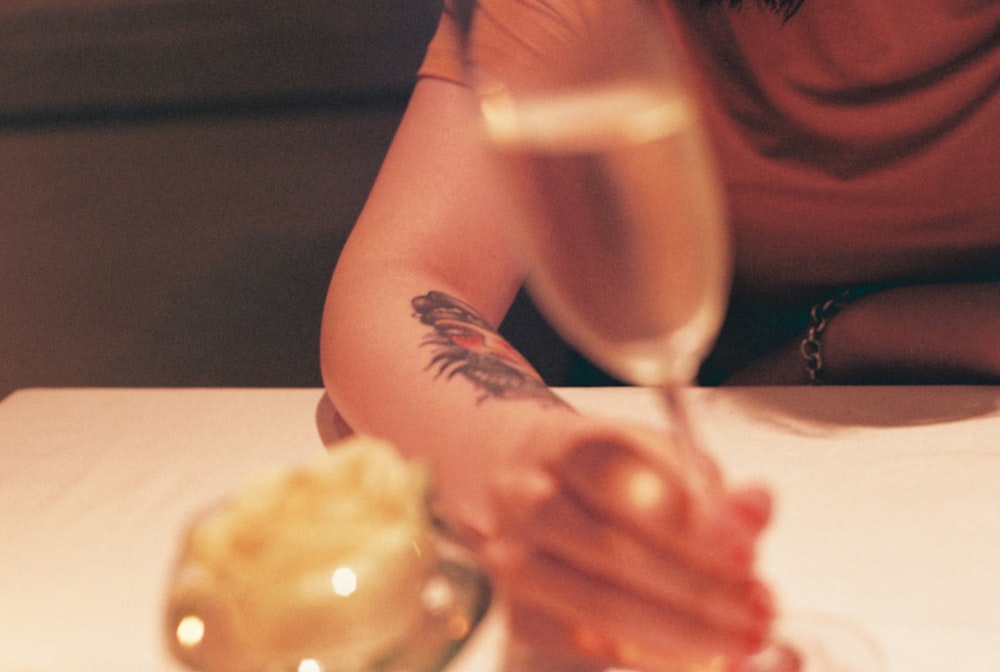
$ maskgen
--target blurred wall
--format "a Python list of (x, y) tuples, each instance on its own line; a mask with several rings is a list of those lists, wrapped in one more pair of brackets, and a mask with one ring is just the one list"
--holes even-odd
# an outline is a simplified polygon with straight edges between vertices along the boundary
[(436, 23), (439, 0), (217, 1), (38, 0), (5, 3), (0, 10), (0, 397), (19, 387), (99, 385), (319, 385), (317, 345), (322, 300), (337, 254), (363, 202), (407, 100), (422, 53)]
[[(319, 386), (317, 342), (325, 290), (339, 250), (362, 205), (406, 103), (424, 48), (436, 25), (441, 0), (11, 0), (0, 5), (0, 396), (28, 386)], [(521, 301), (504, 329), (554, 383), (564, 362), (558, 339), (543, 330), (529, 302)]]

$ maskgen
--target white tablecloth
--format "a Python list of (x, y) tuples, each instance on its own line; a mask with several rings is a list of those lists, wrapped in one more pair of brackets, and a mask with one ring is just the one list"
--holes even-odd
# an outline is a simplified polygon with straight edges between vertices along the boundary
[[(825, 611), (845, 616), (868, 630), (883, 650), (889, 672), (996, 672), (1000, 667), (1000, 514), (1000, 388), (770, 388), (691, 391), (692, 414), (703, 436), (735, 478), (767, 481), (778, 495), (778, 515), (762, 549), (764, 567), (789, 611)], [(193, 514), (260, 471), (300, 463), (324, 448), (318, 425), (328, 434), (321, 390), (120, 389), (40, 390), (18, 391), (0, 404), (0, 672), (171, 671), (177, 669), (163, 651), (160, 628), (163, 588), (180, 531)], [(582, 410), (640, 421), (663, 422), (655, 394), (646, 389), (565, 390), (565, 395)]]

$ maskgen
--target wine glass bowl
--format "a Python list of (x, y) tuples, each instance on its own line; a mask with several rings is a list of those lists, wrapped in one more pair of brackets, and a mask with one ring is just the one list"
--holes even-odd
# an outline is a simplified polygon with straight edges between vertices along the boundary
[(538, 66), (478, 63), (473, 68), (487, 138), (499, 149), (514, 191), (520, 195), (526, 212), (523, 228), (531, 294), (566, 339), (612, 374), (631, 383), (659, 386), (691, 382), (723, 318), (730, 277), (729, 244), (721, 195), (694, 102), (682, 80), (680, 65), (659, 28), (660, 17), (642, 2), (582, 2), (574, 5), (578, 14), (566, 20), (580, 32), (558, 40), (558, 47)]
[[(567, 339), (611, 373), (628, 382), (647, 385), (690, 382), (721, 323), (728, 284), (728, 247), (723, 215), (706, 154), (699, 151), (691, 106), (681, 99), (668, 99), (662, 92), (629, 88), (588, 91), (554, 100), (527, 101), (516, 106), (509, 101), (492, 99), (483, 102), (484, 117), (520, 188), (527, 210), (525, 232), (531, 293)], [(543, 144), (530, 136), (534, 133), (499, 126), (546, 125), (546, 114), (563, 122), (555, 139), (550, 135)]]

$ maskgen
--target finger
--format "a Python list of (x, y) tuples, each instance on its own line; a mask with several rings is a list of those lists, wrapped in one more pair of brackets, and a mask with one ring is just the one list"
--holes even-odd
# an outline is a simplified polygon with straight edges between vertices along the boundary
[(769, 492), (761, 487), (747, 487), (729, 494), (728, 505), (731, 511), (741, 519), (753, 533), (758, 533), (764, 529), (769, 522), (773, 511), (773, 501)]
[(767, 627), (722, 628), (622, 590), (616, 586), (573, 568), (553, 557), (538, 553), (524, 554), (515, 581), (506, 576), (502, 582), (510, 600), (530, 606), (574, 627), (585, 626), (605, 635), (615, 645), (614, 651), (620, 663), (629, 651), (667, 658), (692, 658), (714, 654), (740, 658), (758, 649), (766, 637)]
[(767, 592), (752, 579), (749, 569), (722, 577), (707, 573), (680, 558), (644, 543), (634, 535), (571, 500), (558, 498), (545, 503), (519, 533), (520, 537), (531, 546), (607, 583), (618, 585), (645, 598), (668, 605), (679, 613), (686, 613), (699, 620), (733, 630), (766, 626), (772, 615)]
[(543, 502), (558, 495), (558, 484), (550, 473), (540, 470), (527, 468), (518, 470), (512, 469), (499, 470), (494, 476), (491, 483), (491, 495), (498, 513), (496, 524), (498, 535), (510, 534), (512, 530), (521, 528), (526, 520), (530, 520)]
[(510, 669), (523, 670), (558, 670), (562, 672), (599, 672), (613, 665), (627, 665), (638, 670), (698, 670), (723, 672), (723, 660), (719, 656), (707, 665), (702, 661), (656, 658), (627, 644), (616, 642), (595, 627), (586, 624), (572, 625), (528, 605), (519, 603), (509, 606), (508, 623), (511, 639), (508, 644), (506, 657), (516, 663)]
[(620, 436), (608, 435), (586, 438), (578, 442), (559, 463), (551, 466), (558, 481), (582, 502), (640, 533), (648, 533), (658, 536), (666, 526), (679, 530), (688, 526), (690, 510), (690, 496), (680, 475), (674, 465), (651, 460), (640, 454)]
[(742, 522), (738, 514), (727, 508), (704, 520), (707, 503), (695, 508), (675, 465), (651, 460), (638, 452), (620, 436), (607, 435), (583, 439), (553, 469), (562, 486), (588, 508), (635, 533), (667, 554), (681, 557), (711, 573), (727, 575), (752, 565), (757, 530)]
[(689, 558), (691, 562), (710, 572), (725, 572), (732, 567), (751, 567), (756, 557), (756, 544), (770, 519), (772, 508), (772, 501), (769, 493), (762, 488), (750, 487), (725, 494), (710, 507), (703, 507), (692, 524), (689, 535), (681, 540), (677, 552)]
[(599, 672), (617, 660), (601, 648), (596, 638), (586, 637), (587, 633), (543, 611), (520, 602), (508, 604), (507, 624), (510, 636), (505, 655), (515, 663), (504, 668), (514, 670), (558, 670), (562, 672)]
[[(649, 545), (613, 520), (605, 518), (574, 500), (560, 495), (551, 479), (543, 474), (535, 476), (526, 472), (496, 479), (497, 494), (506, 502), (501, 536), (557, 556), (581, 570), (668, 604), (680, 612), (688, 612), (708, 622), (728, 623), (734, 628), (764, 625), (772, 616), (769, 598), (764, 588), (752, 581), (749, 564), (738, 557), (721, 572), (689, 560), (698, 553), (689, 549), (680, 555), (664, 550), (665, 544)], [(711, 544), (715, 554), (725, 543), (725, 528), (717, 525), (711, 532), (723, 537), (720, 541), (704, 533), (702, 543)], [(690, 542), (679, 540), (673, 545), (679, 549)]]

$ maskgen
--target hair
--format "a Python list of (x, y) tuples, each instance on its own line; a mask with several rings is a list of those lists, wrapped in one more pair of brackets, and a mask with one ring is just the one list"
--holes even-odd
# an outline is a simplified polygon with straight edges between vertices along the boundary
[[(786, 21), (791, 18), (800, 8), (804, 0), (755, 0), (755, 4), (777, 14), (781, 14)], [(726, 4), (733, 8), (739, 8), (743, 4), (742, 0), (699, 0), (700, 4), (705, 7)]]

